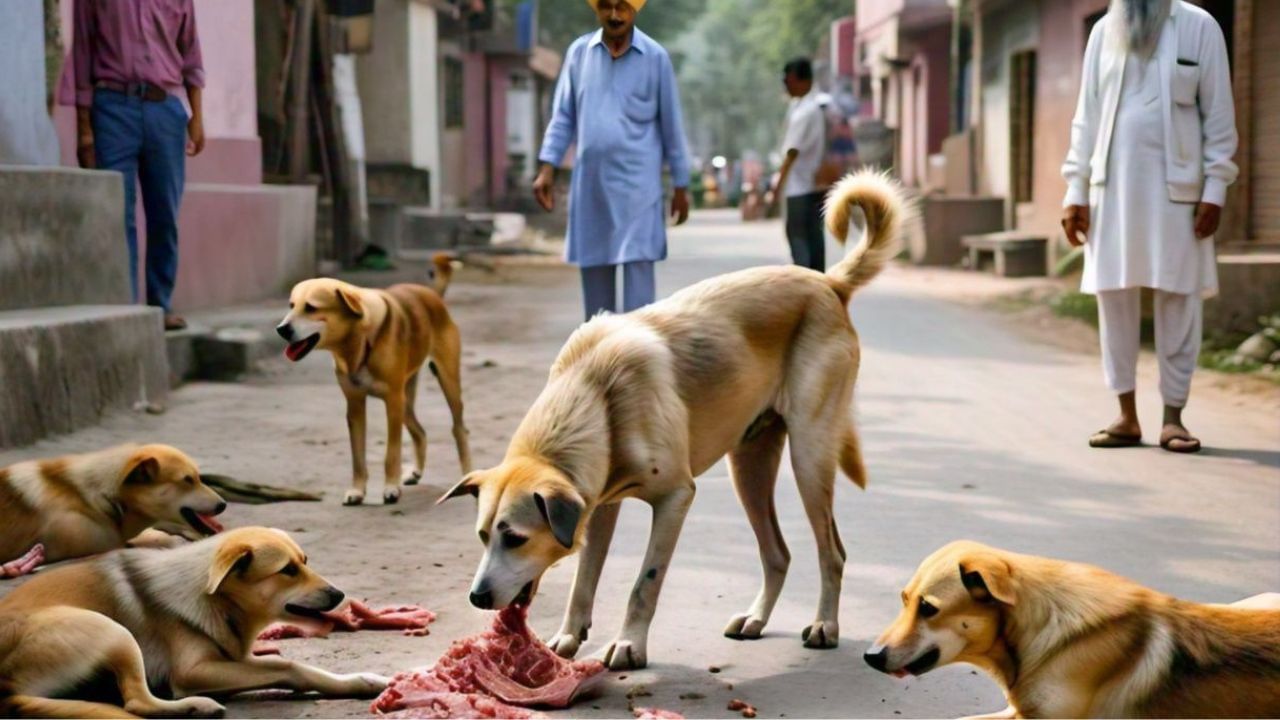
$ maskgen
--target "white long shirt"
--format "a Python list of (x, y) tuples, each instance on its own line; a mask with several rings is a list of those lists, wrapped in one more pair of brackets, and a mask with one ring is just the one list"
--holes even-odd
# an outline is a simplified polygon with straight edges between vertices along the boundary
[[(1174, 0), (1156, 51), (1162, 94), (1159, 105), (1166, 136), (1166, 184), (1170, 199), (1176, 202), (1205, 202), (1223, 206), (1227, 187), (1235, 180), (1239, 170), (1232, 160), (1238, 144), (1225, 39), (1219, 26), (1207, 12), (1182, 0)], [(1072, 127), (1071, 146), (1061, 172), (1069, 185), (1063, 205), (1088, 205), (1090, 188), (1106, 185), (1109, 153), (1125, 151), (1123, 147), (1113, 147), (1112, 133), (1124, 78), (1127, 52), (1115, 44), (1107, 30), (1110, 13), (1094, 25), (1085, 53), (1081, 91)]]

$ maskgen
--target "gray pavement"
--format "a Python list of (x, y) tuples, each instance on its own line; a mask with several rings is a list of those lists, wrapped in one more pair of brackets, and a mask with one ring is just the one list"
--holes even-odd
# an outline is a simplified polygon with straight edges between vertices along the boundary
[[(725, 717), (727, 700), (739, 697), (759, 707), (761, 717), (940, 717), (994, 711), (1004, 706), (996, 685), (967, 666), (944, 668), (919, 679), (895, 680), (866, 668), (860, 653), (898, 611), (898, 592), (923, 556), (951, 539), (971, 538), (1022, 551), (1092, 562), (1190, 600), (1225, 601), (1280, 588), (1280, 413), (1271, 394), (1262, 403), (1199, 382), (1186, 418), (1209, 448), (1197, 457), (1174, 456), (1153, 447), (1091, 452), (1084, 438), (1110, 420), (1112, 407), (1089, 347), (1076, 352), (1026, 340), (1002, 316), (953, 300), (915, 270), (894, 267), (852, 302), (852, 315), (865, 349), (855, 404), (870, 477), (866, 492), (841, 479), (836, 494), (837, 519), (848, 551), (841, 608), (842, 644), (829, 652), (803, 649), (798, 634), (814, 617), (818, 586), (814, 544), (785, 461), (779, 486), (779, 516), (793, 555), (791, 574), (764, 639), (734, 642), (719, 634), (728, 618), (748, 607), (760, 582), (755, 542), (722, 463), (703, 476), (653, 624), (648, 670), (611, 676), (601, 695), (557, 716), (627, 716), (627, 691), (646, 686), (634, 704), (678, 710), (690, 717)], [(434, 508), (431, 501), (458, 476), (443, 402), (433, 386), (419, 404), (430, 438), (426, 487), (412, 488), (398, 507), (338, 508), (349, 465), (340, 396), (325, 357), (317, 355), (296, 367), (274, 362), (265, 374), (241, 384), (194, 384), (172, 394), (166, 416), (117, 415), (101, 427), (0, 455), (0, 464), (132, 439), (170, 441), (190, 450), (207, 470), (326, 492), (325, 503), (231, 508), (226, 518), (231, 525), (272, 524), (294, 532), (318, 569), (352, 594), (379, 603), (421, 602), (441, 613), (426, 639), (373, 632), (283, 643), (286, 654), (337, 670), (392, 672), (430, 663), (452, 640), (486, 626), (487, 616), (468, 607), (465, 595), (481, 549), (473, 534), (473, 504), (463, 499)], [(467, 415), (478, 465), (496, 464), (564, 338), (580, 319), (576, 274), (567, 268), (463, 272), (448, 297), (464, 336)], [(727, 212), (702, 212), (672, 234), (671, 256), (658, 275), (662, 295), (711, 275), (787, 259), (779, 223), (741, 225)], [(648, 536), (647, 508), (626, 505), (598, 595), (593, 631), (583, 654), (597, 652), (615, 633)], [(231, 716), (324, 717), (364, 715), (367, 703), (260, 696), (231, 703)], [(534, 627), (545, 636), (556, 630), (575, 563), (569, 560), (550, 570), (532, 610)], [(1139, 393), (1149, 437), (1155, 438), (1159, 413), (1154, 377), (1145, 363)], [(370, 403), (370, 468), (380, 468), (381, 406)], [(245, 313), (266, 323), (282, 306)]]

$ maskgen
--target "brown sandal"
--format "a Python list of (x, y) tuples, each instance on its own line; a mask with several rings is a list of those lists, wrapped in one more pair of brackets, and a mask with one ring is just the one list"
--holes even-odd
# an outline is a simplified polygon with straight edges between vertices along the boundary
[(1165, 450), (1170, 452), (1184, 454), (1190, 454), (1199, 452), (1202, 448), (1201, 441), (1197, 438), (1193, 437), (1189, 437), (1173, 436), (1175, 437), (1162, 438), (1160, 442), (1160, 447)]
[(1135, 447), (1142, 445), (1141, 434), (1135, 435), (1111, 432), (1109, 429), (1104, 428), (1090, 437), (1088, 442), (1090, 447), (1097, 448), (1112, 448)]

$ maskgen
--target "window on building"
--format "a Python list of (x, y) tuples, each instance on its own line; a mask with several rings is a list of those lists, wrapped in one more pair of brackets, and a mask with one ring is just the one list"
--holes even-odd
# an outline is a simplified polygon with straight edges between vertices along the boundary
[(444, 123), (446, 128), (462, 128), (464, 121), (464, 81), (463, 62), (457, 58), (446, 56), (444, 60)]

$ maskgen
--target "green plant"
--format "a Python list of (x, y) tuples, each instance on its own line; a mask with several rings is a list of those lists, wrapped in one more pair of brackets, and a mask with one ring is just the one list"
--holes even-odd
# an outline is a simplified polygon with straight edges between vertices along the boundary
[(1067, 291), (1050, 299), (1049, 304), (1053, 313), (1059, 316), (1084, 321), (1096, 327), (1098, 323), (1098, 312), (1096, 299), (1094, 295), (1073, 291)]

